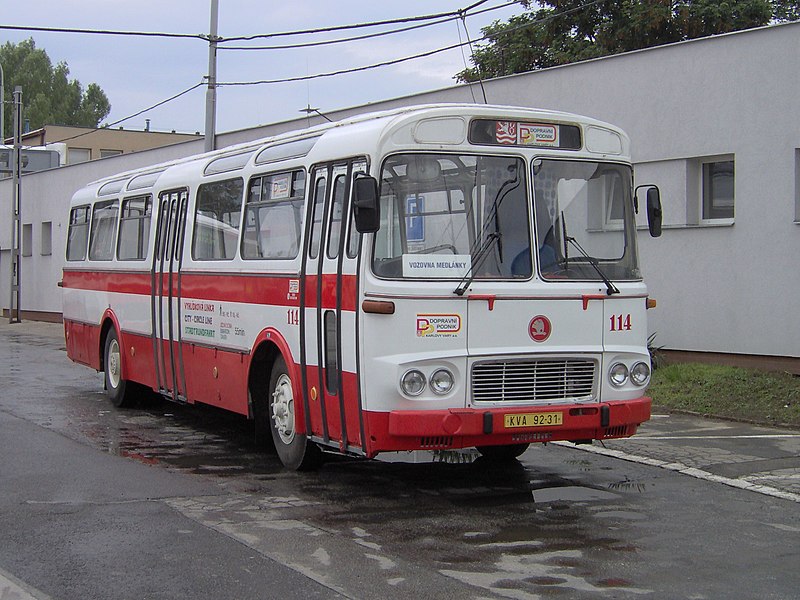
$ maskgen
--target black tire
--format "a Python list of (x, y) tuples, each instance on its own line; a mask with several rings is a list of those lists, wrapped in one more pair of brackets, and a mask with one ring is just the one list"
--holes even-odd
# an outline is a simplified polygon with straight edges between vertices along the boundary
[(275, 446), (270, 425), (269, 400), (266, 380), (262, 385), (255, 385), (249, 393), (252, 399), (254, 428), (254, 443), (259, 451), (275, 452)]
[(269, 423), (275, 448), (279, 458), (284, 466), (288, 469), (297, 471), (310, 470), (318, 467), (321, 463), (322, 453), (317, 445), (308, 441), (307, 436), (296, 432), (296, 413), (294, 409), (294, 401), (292, 381), (283, 358), (279, 355), (276, 359), (271, 372), (267, 401), (269, 413)]
[(501, 462), (507, 462), (515, 460), (527, 450), (530, 444), (526, 443), (501, 446), (487, 446), (477, 447), (477, 449), (484, 458), (492, 461)]
[(109, 331), (105, 341), (104, 354), (104, 371), (105, 389), (113, 405), (120, 408), (130, 407), (136, 403), (137, 399), (136, 395), (137, 385), (122, 378), (123, 358), (123, 352), (121, 348), (116, 330), (112, 327)]

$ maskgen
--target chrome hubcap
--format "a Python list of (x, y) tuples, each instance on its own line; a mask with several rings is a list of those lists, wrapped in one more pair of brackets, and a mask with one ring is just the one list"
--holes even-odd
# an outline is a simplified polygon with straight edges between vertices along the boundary
[(272, 410), (272, 418), (274, 422), (275, 428), (282, 442), (287, 445), (291, 443), (295, 437), (293, 395), (290, 377), (285, 374), (281, 374), (276, 383), (272, 396), (271, 404)]
[(109, 349), (106, 368), (108, 374), (109, 384), (115, 389), (119, 386), (121, 379), (121, 364), (120, 347), (117, 340), (112, 340)]

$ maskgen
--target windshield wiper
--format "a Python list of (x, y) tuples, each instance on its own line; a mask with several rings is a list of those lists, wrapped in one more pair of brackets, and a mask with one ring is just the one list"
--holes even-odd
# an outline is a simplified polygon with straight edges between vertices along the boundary
[(607, 288), (607, 295), (620, 294), (619, 290), (604, 273), (600, 267), (597, 259), (588, 254), (577, 241), (574, 237), (565, 236), (565, 242), (571, 243), (587, 260), (601, 278)]
[(453, 293), (457, 295), (462, 296), (468, 287), (475, 278), (478, 268), (482, 265), (490, 250), (494, 245), (500, 241), (500, 235), (497, 231), (487, 235), (483, 245), (475, 254), (472, 258), (470, 269), (466, 273)]
[(472, 257), (470, 269), (466, 273), (453, 293), (457, 295), (462, 296), (468, 287), (476, 277), (478, 268), (480, 267), (488, 255), (489, 250), (496, 244), (498, 247), (501, 263), (502, 261), (502, 245), (500, 227), (497, 213), (500, 204), (508, 194), (520, 186), (520, 180), (515, 171), (515, 179), (504, 182), (500, 188), (493, 202), (490, 213), (484, 221), (484, 225), (482, 228), (482, 234), (487, 229), (490, 220), (494, 218), (495, 231), (487, 234), (480, 248), (475, 252), (474, 246), (470, 252)]

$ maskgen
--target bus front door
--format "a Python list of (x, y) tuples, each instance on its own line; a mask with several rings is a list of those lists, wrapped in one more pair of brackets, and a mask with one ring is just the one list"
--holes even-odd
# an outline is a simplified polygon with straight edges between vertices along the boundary
[(181, 286), (181, 269), (188, 196), (187, 190), (166, 191), (160, 195), (155, 247), (151, 276), (151, 316), (154, 363), (158, 391), (178, 402), (186, 402), (186, 383), (181, 344), (180, 290)]
[(351, 216), (352, 181), (356, 173), (366, 171), (366, 161), (352, 160), (318, 167), (313, 170), (310, 182), (312, 187), (301, 294), (301, 359), (303, 374), (304, 408), (307, 431), (312, 432), (312, 438), (327, 445), (337, 445), (340, 451), (361, 453), (363, 447), (364, 429), (362, 417), (357, 356), (357, 340), (358, 292), (357, 271), (360, 236), (355, 230)]

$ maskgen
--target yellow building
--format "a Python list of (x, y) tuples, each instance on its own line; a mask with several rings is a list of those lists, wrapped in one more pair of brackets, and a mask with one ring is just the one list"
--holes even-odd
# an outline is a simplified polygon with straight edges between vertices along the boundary
[(22, 144), (29, 147), (33, 146), (42, 147), (54, 144), (64, 144), (66, 148), (61, 160), (62, 165), (79, 163), (112, 156), (162, 147), (203, 138), (199, 133), (192, 134), (165, 132), (103, 128), (90, 128), (55, 125), (47, 125), (42, 128), (25, 133), (22, 137)]

